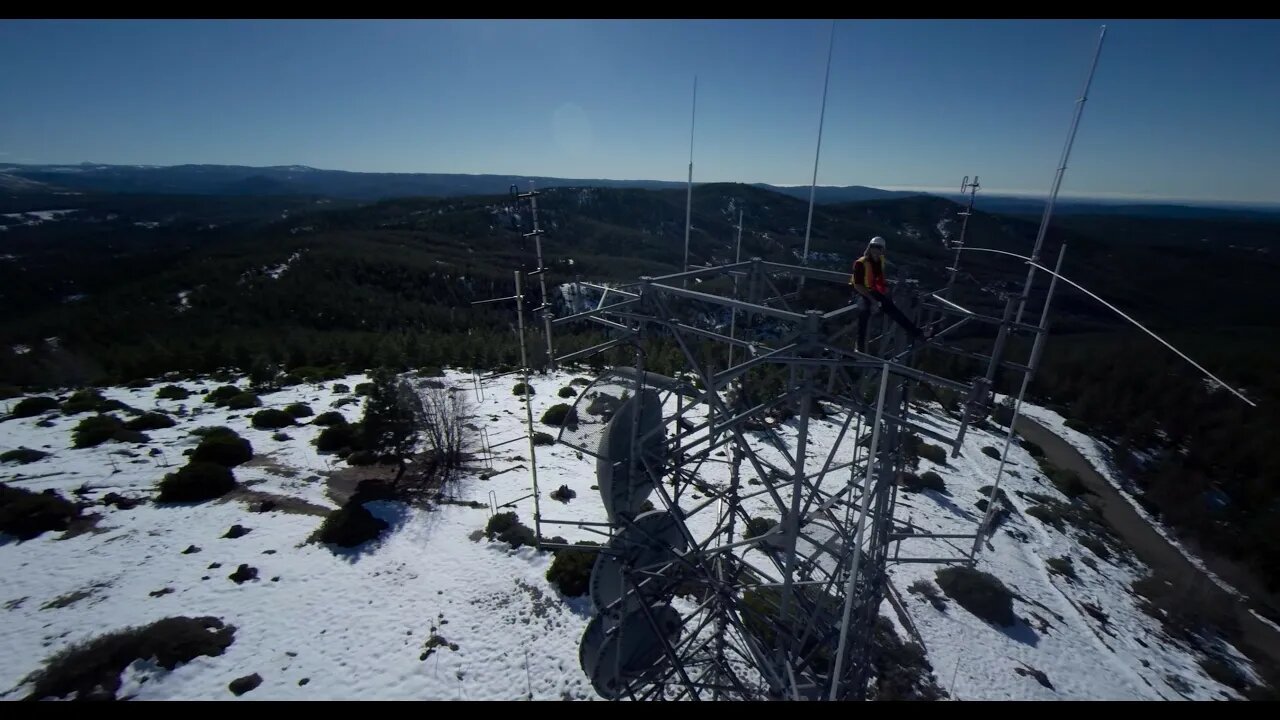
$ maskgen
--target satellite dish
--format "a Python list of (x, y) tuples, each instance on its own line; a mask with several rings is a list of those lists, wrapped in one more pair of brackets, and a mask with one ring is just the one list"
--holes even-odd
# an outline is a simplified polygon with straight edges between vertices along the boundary
[(630, 681), (637, 679), (661, 667), (665, 662), (664, 643), (673, 644), (678, 641), (681, 628), (680, 615), (669, 605), (660, 602), (647, 608), (654, 621), (652, 625), (644, 611), (631, 612), (615, 623), (602, 616), (595, 616), (588, 625), (580, 645), (580, 661), (583, 671), (590, 679), (594, 688), (603, 698), (616, 699), (620, 697)]
[[(651, 467), (661, 467), (665, 460), (665, 429), (662, 424), (662, 406), (658, 392), (645, 388), (636, 396), (623, 401), (603, 429), (597, 454), (597, 470), (598, 486), (610, 522), (617, 522), (620, 516), (634, 517), (639, 513), (645, 500), (652, 491), (654, 484), (654, 477), (644, 470), (643, 463), (638, 463), (637, 472), (631, 473), (632, 438), (640, 439), (644, 459)], [(635, 426), (635, 404), (639, 398), (639, 428)]]
[[(633, 525), (629, 525), (612, 538), (607, 546), (607, 552), (598, 552), (588, 583), (588, 592), (596, 613), (609, 613), (616, 615), (637, 609), (641, 600), (632, 592), (627, 602), (619, 605), (618, 601), (628, 594), (623, 574), (625, 568), (639, 568), (654, 569), (661, 564), (673, 562), (688, 547), (675, 516), (664, 510), (655, 510), (638, 516)], [(665, 596), (673, 590), (677, 579), (651, 577), (640, 580), (645, 596)]]

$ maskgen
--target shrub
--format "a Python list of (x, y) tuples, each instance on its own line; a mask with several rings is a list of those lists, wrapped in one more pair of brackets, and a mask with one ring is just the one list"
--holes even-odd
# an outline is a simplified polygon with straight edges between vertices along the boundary
[(345, 417), (340, 413), (336, 411), (328, 411), (315, 417), (310, 423), (318, 426), (330, 426), (346, 423)]
[(1063, 524), (1061, 515), (1052, 506), (1046, 505), (1036, 505), (1026, 509), (1026, 514), (1054, 527), (1059, 531), (1063, 531)]
[(364, 382), (356, 385), (353, 392), (357, 395), (365, 396), (369, 396), (374, 389), (375, 385), (371, 382)]
[(357, 425), (348, 424), (344, 423), (326, 427), (315, 439), (314, 444), (319, 452), (335, 452), (350, 448), (355, 449), (360, 445), (359, 430)]
[(558, 396), (562, 398), (569, 398), (576, 397), (578, 393), (571, 387), (562, 387), (558, 392)]
[(21, 540), (30, 540), (47, 531), (66, 531), (73, 520), (80, 516), (80, 508), (51, 489), (36, 493), (20, 488), (12, 488), (0, 482), (0, 531), (14, 536)]
[(278, 441), (282, 442), (290, 440), (290, 436), (283, 432), (277, 432), (272, 435), (272, 439)]
[(185, 400), (189, 398), (192, 393), (181, 386), (173, 385), (168, 385), (160, 388), (156, 393), (157, 399), (181, 400)]
[(22, 464), (28, 464), (47, 457), (49, 453), (34, 449), (24, 447), (10, 450), (0, 454), (0, 462), (16, 462)]
[(219, 657), (233, 641), (236, 627), (227, 625), (213, 617), (178, 617), (163, 618), (149, 625), (126, 628), (70, 646), (48, 659), (42, 669), (27, 679), (35, 685), (27, 699), (35, 700), (52, 697), (62, 698), (75, 693), (79, 700), (111, 700), (120, 689), (122, 672), (136, 660), (152, 659), (161, 667), (170, 670), (201, 655)]
[(539, 431), (535, 431), (533, 437), (535, 446), (546, 446), (554, 444), (555, 440), (554, 436), (544, 432)]
[(18, 418), (31, 417), (47, 411), (56, 409), (60, 406), (58, 402), (55, 398), (44, 396), (36, 396), (26, 398), (18, 402), (12, 409), (11, 414)]
[(335, 383), (332, 388), (334, 393), (347, 393), (351, 392), (350, 386), (342, 383)]
[(349, 454), (345, 459), (348, 464), (355, 466), (370, 466), (375, 464), (378, 460), (377, 456), (372, 452), (365, 450), (360, 450)]
[(576, 377), (570, 381), (570, 386), (581, 386), (585, 387), (590, 385), (592, 381), (590, 379), (583, 377)]
[(1011, 625), (1015, 620), (1012, 608), (1012, 593), (995, 577), (987, 573), (963, 566), (954, 566), (941, 569), (936, 572), (936, 580), (944, 593), (977, 617), (1001, 626)]
[(330, 405), (335, 408), (339, 408), (348, 405), (357, 404), (361, 401), (354, 397), (348, 397), (344, 398), (341, 398)]
[(576, 497), (576, 492), (567, 486), (562, 484), (560, 487), (550, 493), (550, 498), (566, 503), (573, 498)]
[(1086, 494), (1090, 492), (1081, 477), (1074, 471), (1049, 466), (1046, 473), (1056, 488), (1066, 496), (1073, 498)]
[(1111, 553), (1107, 545), (1100, 540), (1092, 536), (1085, 536), (1080, 539), (1080, 544), (1091, 551), (1101, 559), (1106, 560), (1110, 558)]
[[(590, 575), (599, 551), (580, 549), (572, 549), (562, 548), (555, 551), (552, 563), (545, 577), (559, 592), (568, 597), (579, 597), (587, 594)], [(598, 543), (587, 541), (578, 544), (600, 547)]]
[(252, 417), (251, 423), (254, 428), (261, 429), (277, 429), (294, 425), (294, 419), (291, 414), (283, 410), (271, 408), (258, 411)]
[(289, 405), (283, 410), (294, 418), (300, 418), (310, 416), (314, 414), (312, 410), (307, 404), (298, 402)]
[(540, 421), (544, 424), (555, 426), (567, 426), (573, 429), (577, 424), (577, 416), (576, 412), (570, 405), (564, 404), (557, 404), (548, 409), (544, 414)]
[(118, 433), (125, 430), (123, 422), (117, 417), (113, 415), (95, 415), (79, 422), (73, 431), (73, 446), (77, 448), (84, 448), (96, 446), (112, 438)]
[(947, 456), (947, 452), (944, 448), (921, 441), (918, 444), (916, 450), (919, 456), (936, 464), (942, 465), (946, 465)]
[(261, 402), (257, 394), (250, 392), (243, 392), (229, 399), (226, 403), (227, 408), (233, 410), (243, 410), (255, 407), (261, 406)]
[(1046, 563), (1051, 573), (1061, 575), (1071, 580), (1076, 580), (1078, 577), (1075, 571), (1072, 559), (1066, 556), (1061, 556), (1048, 559)]
[(1039, 445), (1029, 440), (1023, 439), (1020, 441), (1023, 448), (1034, 458), (1041, 461), (1045, 456), (1043, 448)]
[(238, 436), (234, 430), (225, 426), (202, 426), (191, 431), (191, 434), (203, 438), (219, 435), (223, 435)]
[(195, 449), (191, 456), (191, 462), (212, 463), (229, 468), (237, 466), (250, 460), (254, 453), (251, 443), (246, 439), (240, 437), (234, 433), (228, 434), (219, 433), (206, 436)]
[(946, 601), (941, 595), (932, 583), (927, 580), (919, 579), (912, 583), (908, 588), (909, 592), (923, 596), (938, 610), (945, 610), (946, 606)]
[(521, 381), (513, 386), (513, 395), (520, 396), (527, 396), (535, 394), (534, 388)]
[(98, 409), (106, 400), (97, 389), (87, 389), (74, 392), (61, 406), (62, 413), (70, 415), (99, 410)]
[(743, 535), (744, 540), (762, 536), (778, 525), (778, 521), (771, 518), (756, 517), (750, 519), (746, 524), (746, 528)]
[(225, 406), (228, 401), (232, 398), (243, 393), (238, 387), (230, 385), (226, 385), (217, 388), (206, 395), (204, 399), (205, 402), (210, 402), (218, 406)]
[(520, 523), (518, 516), (514, 511), (495, 514), (491, 517), (485, 528), (485, 536), (489, 539), (508, 543), (513, 549), (523, 546), (528, 546), (532, 547), (536, 545), (536, 535), (531, 529)]
[(999, 460), (1001, 457), (1001, 452), (994, 447), (990, 446), (985, 446), (980, 450), (983, 454), (993, 459)]
[(230, 468), (217, 463), (193, 459), (175, 473), (168, 474), (160, 481), (157, 502), (164, 503), (200, 502), (218, 498), (234, 489), (237, 483)]
[(928, 471), (918, 476), (912, 473), (903, 473), (901, 476), (901, 482), (904, 489), (913, 492), (919, 492), (925, 489), (930, 489), (943, 494), (947, 493), (945, 483), (941, 476), (932, 471)]
[(147, 412), (125, 423), (127, 429), (138, 431), (163, 429), (175, 426), (176, 422), (166, 414), (155, 412)]

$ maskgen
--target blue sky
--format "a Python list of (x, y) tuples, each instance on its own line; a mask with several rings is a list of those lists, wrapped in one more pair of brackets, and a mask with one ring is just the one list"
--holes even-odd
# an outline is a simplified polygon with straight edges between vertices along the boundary
[[(691, 85), (699, 77), (694, 180), (808, 184), (811, 178), (829, 21), (0, 21), (0, 162), (162, 164), (304, 165), (357, 171), (505, 173), (568, 177), (684, 180), (688, 160)], [(1049, 188), (1101, 23), (1108, 24), (1107, 40), (1063, 188), (1064, 195), (1280, 202), (1280, 21), (840, 21), (836, 33), (819, 184), (927, 188), (958, 186), (963, 175), (980, 174), (986, 191), (1044, 194)]]

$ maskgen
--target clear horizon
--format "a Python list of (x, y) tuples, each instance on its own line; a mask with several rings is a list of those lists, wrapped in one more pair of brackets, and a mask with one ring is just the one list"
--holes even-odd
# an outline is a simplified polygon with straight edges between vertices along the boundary
[[(133, 21), (0, 21), (0, 94), (21, 100), (0, 107), (0, 163), (305, 166), (346, 171), (533, 175), (574, 178), (684, 181), (688, 161), (693, 75), (699, 86), (694, 152), (694, 182), (754, 182), (808, 186), (812, 176), (830, 21)], [(1275, 204), (1280, 190), (1280, 21), (988, 21), (838, 21), (817, 183), (950, 192), (964, 175), (981, 175), (987, 194), (1047, 196), (1101, 23), (1109, 30), (1060, 197), (1171, 202)]]

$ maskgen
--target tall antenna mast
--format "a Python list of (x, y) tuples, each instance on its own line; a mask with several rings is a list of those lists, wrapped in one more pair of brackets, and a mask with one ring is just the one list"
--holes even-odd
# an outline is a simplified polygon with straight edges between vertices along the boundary
[(686, 224), (685, 231), (684, 261), (682, 270), (687, 272), (689, 268), (689, 250), (691, 219), (691, 206), (694, 138), (694, 132), (696, 125), (696, 111), (697, 77), (695, 74), (693, 86), (693, 98), (691, 124), (687, 187)]
[(826, 66), (816, 149), (805, 235), (803, 255), (801, 265), (808, 265), (810, 239), (816, 192), (816, 181), (820, 157), (822, 136), (825, 117), (825, 108), (828, 90), (834, 40), (835, 21), (833, 18), (829, 38), (828, 56)]
[(979, 177), (975, 175), (971, 184), (967, 175), (963, 180), (960, 190), (961, 194), (969, 192), (969, 200), (966, 210), (958, 214), (964, 218), (958, 239), (954, 242), (955, 254), (952, 264), (948, 269), (949, 277), (943, 296), (950, 299), (950, 294), (959, 266), (960, 254), (963, 248), (968, 222), (973, 211), (976, 192), (980, 188)]
[(530, 200), (533, 230), (521, 236), (526, 239), (533, 237), (535, 241), (537, 268), (528, 274), (538, 276), (540, 282), (541, 304), (535, 311), (543, 320), (546, 346), (548, 369), (555, 369), (555, 357), (552, 344), (551, 325), (552, 318), (550, 301), (547, 291), (545, 276), (546, 268), (544, 264), (541, 243), (541, 237), (544, 233), (540, 228), (538, 218), (537, 198), (541, 193), (535, 190), (534, 181), (530, 180), (530, 191), (526, 193), (519, 193), (515, 185), (511, 186), (511, 193), (517, 200), (526, 199)]
[[(1033, 263), (1039, 263), (1042, 246), (1065, 172), (1074, 140), (1088, 95), (1105, 38), (1106, 26), (1102, 25), (1097, 44), (1081, 95), (1077, 101), (1068, 135), (1045, 209), (1031, 256)], [(1015, 322), (1021, 322), (1023, 313), (1036, 268), (1033, 264), (1029, 269), (1025, 283), (1019, 299)]]

